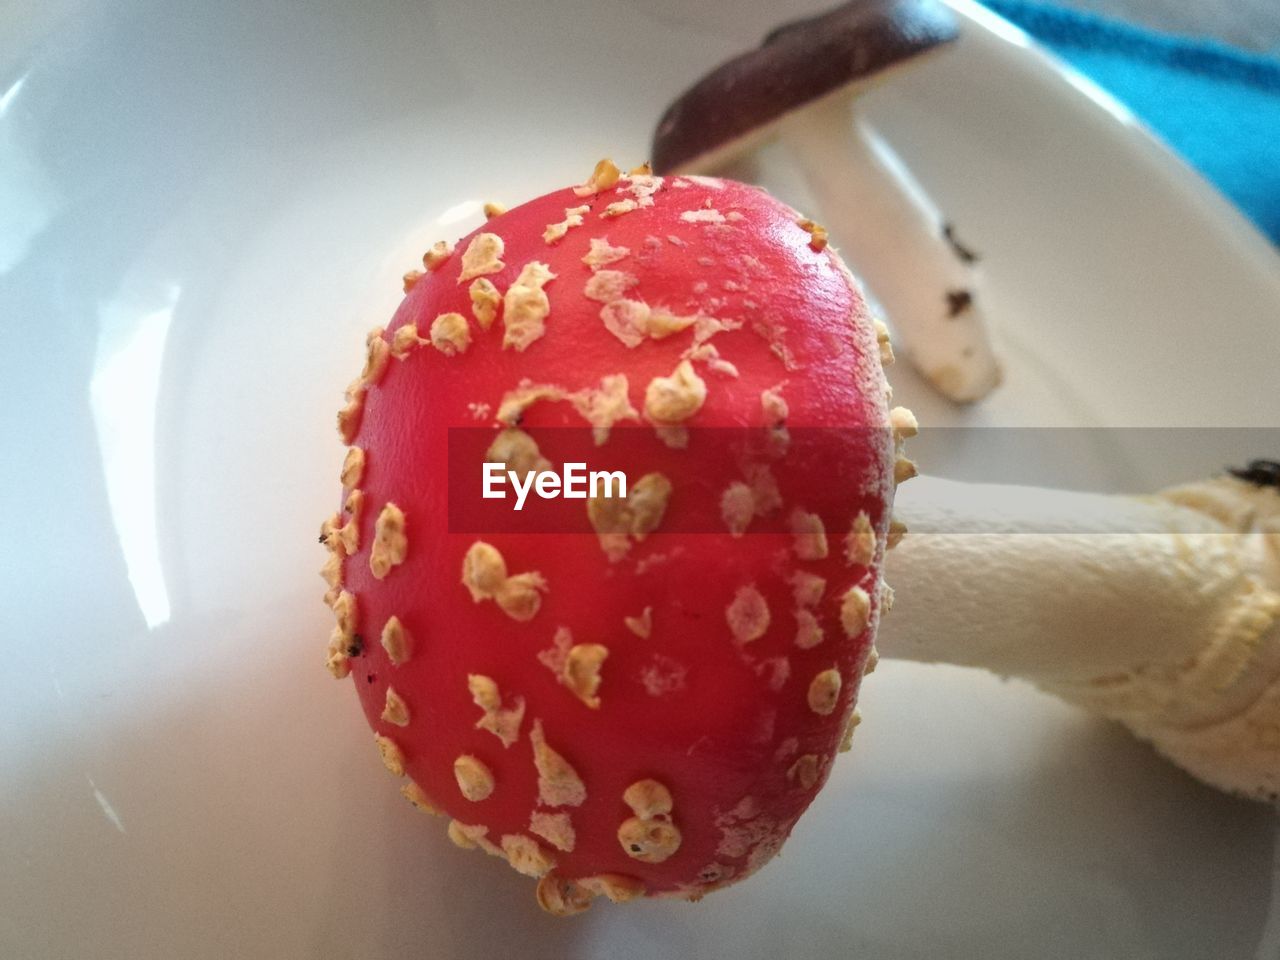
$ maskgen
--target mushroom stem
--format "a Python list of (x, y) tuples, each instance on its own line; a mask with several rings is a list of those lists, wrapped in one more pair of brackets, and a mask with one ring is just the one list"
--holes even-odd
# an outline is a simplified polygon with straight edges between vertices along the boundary
[(904, 490), (897, 509), (912, 531), (890, 557), (888, 570), (900, 602), (880, 627), (877, 644), (883, 655), (916, 661), (953, 663), (1022, 678), (1066, 700), (1119, 721), (1193, 775), (1221, 789), (1259, 799), (1274, 799), (1280, 790), (1280, 586), (1280, 492), (1226, 477), (1139, 498), (921, 479)]
[(843, 95), (796, 111), (780, 124), (781, 139), (797, 162), (819, 208), (818, 213), (850, 263), (888, 313), (914, 365), (942, 393), (956, 402), (978, 401), (999, 384), (1002, 372), (992, 347), (971, 254), (950, 235), (945, 221), (903, 164), (874, 132), (850, 115), (849, 98)]

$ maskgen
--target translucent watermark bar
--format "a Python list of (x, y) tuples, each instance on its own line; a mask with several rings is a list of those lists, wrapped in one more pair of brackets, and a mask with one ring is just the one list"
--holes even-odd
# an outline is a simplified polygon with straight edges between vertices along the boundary
[[(616, 425), (605, 434), (590, 427), (450, 428), (448, 432), (448, 530), (453, 533), (598, 534), (601, 515), (619, 515), (603, 501), (626, 501), (643, 479), (659, 477), (669, 484), (656, 530), (662, 534), (727, 534), (733, 525), (734, 496), (755, 504), (742, 535), (790, 535), (796, 509), (820, 516), (832, 533), (846, 531), (858, 509), (866, 509), (873, 524), (884, 520), (874, 506), (893, 482), (894, 440), (886, 428), (776, 427), (656, 429), (651, 425)], [(1168, 485), (1197, 481), (1232, 471), (1254, 484), (1280, 483), (1280, 468), (1266, 465), (1280, 459), (1280, 428), (985, 428), (925, 428), (906, 445), (923, 473), (986, 484), (1024, 485), (1106, 493), (1146, 494)], [(1075, 532), (1097, 532), (1083, 516)], [(1063, 533), (1060, 516), (1050, 528)], [(939, 532), (913, 526), (916, 533)]]

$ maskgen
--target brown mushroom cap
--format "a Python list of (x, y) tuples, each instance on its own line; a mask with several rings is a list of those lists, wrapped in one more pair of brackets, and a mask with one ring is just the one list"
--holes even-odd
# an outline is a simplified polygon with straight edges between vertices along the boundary
[(738, 56), (707, 74), (668, 108), (655, 131), (651, 155), (655, 172), (666, 173), (715, 166), (715, 155), (728, 156), (767, 134), (771, 125), (799, 107), (830, 94), (866, 85), (883, 72), (957, 38), (956, 18), (940, 0), (853, 0), (827, 13), (785, 24), (770, 33), (759, 48)]

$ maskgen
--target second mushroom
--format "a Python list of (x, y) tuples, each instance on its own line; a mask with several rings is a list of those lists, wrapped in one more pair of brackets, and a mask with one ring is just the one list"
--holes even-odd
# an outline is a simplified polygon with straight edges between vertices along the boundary
[(714, 173), (754, 181), (753, 157), (764, 144), (777, 140), (802, 174), (825, 226), (813, 223), (814, 243), (824, 244), (829, 233), (888, 314), (912, 363), (939, 392), (960, 404), (980, 400), (1001, 383), (1001, 368), (992, 344), (974, 251), (964, 244), (905, 165), (857, 112), (859, 96), (888, 75), (944, 48), (958, 36), (954, 15), (938, 0), (854, 0), (823, 15), (778, 27), (759, 47), (714, 69), (673, 102), (659, 122), (652, 145), (656, 173)]

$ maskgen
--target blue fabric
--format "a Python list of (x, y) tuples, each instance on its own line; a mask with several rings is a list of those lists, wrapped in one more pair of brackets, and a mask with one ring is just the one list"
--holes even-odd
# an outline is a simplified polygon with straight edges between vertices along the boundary
[(1123, 22), (1025, 0), (984, 0), (989, 8), (1014, 23), (1114, 95), (1241, 208), (1272, 241), (1280, 244), (1280, 58), (1250, 53), (1215, 42), (1152, 32)]

